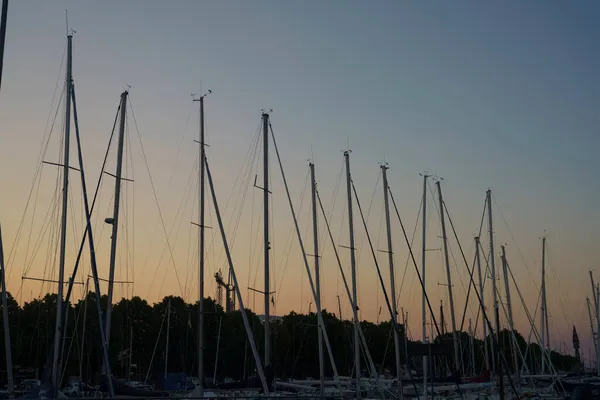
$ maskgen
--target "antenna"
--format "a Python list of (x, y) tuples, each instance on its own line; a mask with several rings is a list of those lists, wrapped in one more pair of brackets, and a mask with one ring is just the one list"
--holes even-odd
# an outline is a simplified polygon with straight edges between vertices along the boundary
[(210, 89), (208, 89), (207, 92), (197, 98), (196, 97), (196, 93), (191, 93), (191, 96), (193, 100), (193, 102), (195, 102), (199, 101), (207, 96), (212, 93), (212, 90)]

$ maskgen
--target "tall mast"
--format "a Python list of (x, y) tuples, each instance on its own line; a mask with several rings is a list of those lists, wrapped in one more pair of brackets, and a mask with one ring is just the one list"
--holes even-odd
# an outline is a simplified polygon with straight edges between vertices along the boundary
[(260, 378), (264, 394), (267, 396), (269, 395), (269, 386), (266, 380), (264, 370), (262, 366), (252, 331), (249, 323), (235, 271), (228, 243), (226, 239), (225, 232), (218, 204), (216, 197), (214, 185), (207, 159), (205, 157), (203, 161), (205, 164), (206, 170), (206, 174), (210, 190), (215, 213), (217, 218), (219, 229), (224, 247), (225, 254), (232, 277), (235, 291), (238, 298), (238, 303), (244, 326), (256, 365), (256, 369)]
[(0, 82), (1, 84), (3, 69), (3, 63), (5, 43), (6, 31), (7, 20), (7, 16), (8, 0), (2, 0), (2, 12), (0, 26)]
[(204, 395), (204, 331), (204, 279), (205, 253), (205, 166), (204, 162), (205, 154), (205, 135), (204, 112), (204, 99), (212, 91), (209, 91), (198, 99), (192, 101), (199, 101), (200, 110), (199, 113), (200, 146), (199, 155), (199, 247), (199, 286), (198, 329), (199, 340), (198, 353), (198, 376), (199, 380), (198, 389), (198, 396), (201, 397)]
[(510, 294), (510, 288), (508, 276), (508, 265), (506, 257), (505, 247), (503, 244), (501, 247), (501, 257), (505, 287), (509, 327), (511, 332), (510, 331), (512, 354), (513, 360), (514, 374), (518, 377), (519, 372), (517, 350), (517, 343), (514, 339), (514, 323), (512, 310), (512, 306)]
[[(426, 282), (425, 278), (426, 274), (426, 220), (427, 198), (427, 183), (428, 175), (423, 173), (423, 189), (422, 232), (422, 286), (422, 337), (423, 343), (427, 343), (427, 323), (426, 319), (427, 315), (426, 300)], [(426, 354), (423, 358), (423, 394), (424, 400), (427, 400), (428, 396), (427, 389), (427, 374), (428, 370), (427, 363), (427, 357)]]
[[(95, 289), (94, 293), (96, 298), (96, 305), (101, 342), (102, 353), (105, 373), (107, 378), (109, 393), (109, 397), (114, 397), (114, 391), (113, 380), (110, 368), (109, 354), (104, 327), (104, 320), (102, 310), (96, 255), (94, 244), (91, 220), (91, 213), (87, 193), (87, 187), (85, 177), (79, 130), (75, 89), (73, 84), (72, 89), (72, 96), (75, 132), (76, 134), (78, 155), (84, 207), (86, 220), (86, 228), (90, 253), (90, 266), (93, 278)], [(75, 268), (70, 284), (67, 298), (72, 288), (76, 270)], [(80, 255), (84, 242), (83, 240), (80, 249)]]
[(397, 382), (399, 392), (401, 385), (401, 370), (400, 343), (399, 332), (395, 328), (397, 325), (397, 312), (396, 297), (395, 280), (393, 260), (393, 253), (391, 233), (391, 227), (389, 211), (389, 199), (387, 175), (388, 166), (385, 164), (381, 166), (383, 181), (384, 201), (387, 236), (388, 256), (390, 272), (390, 282), (393, 319), (392, 326), (394, 329), (394, 343), (395, 347), (396, 369)]
[(347, 190), (349, 237), (349, 243), (351, 259), (352, 287), (353, 307), (354, 331), (354, 345), (355, 365), (356, 387), (357, 397), (361, 399), (361, 390), (360, 379), (361, 375), (360, 370), (360, 344), (359, 331), (358, 304), (356, 270), (356, 264), (353, 221), (352, 204), (352, 197), (350, 164), (349, 155), (351, 150), (345, 150), (344, 154), (346, 170)]
[[(320, 304), (321, 299), (320, 278), (319, 251), (318, 229), (317, 214), (316, 185), (314, 163), (310, 162), (309, 164), (311, 176), (311, 192), (312, 202), (313, 224), (313, 228), (314, 250), (313, 248), (315, 269), (317, 300)], [(323, 395), (325, 382), (324, 371), (323, 340), (323, 334), (321, 324), (318, 324), (318, 345), (319, 357), (320, 387), (321, 395)]]
[[(485, 311), (485, 301), (483, 281), (482, 273), (481, 269), (480, 252), (480, 238), (476, 235), (475, 240), (476, 255), (475, 253), (478, 272), (479, 289), (480, 291), (481, 304), (480, 304), (482, 315), (484, 315)], [(484, 354), (486, 370), (490, 370), (490, 366), (488, 350), (487, 331), (487, 325), (486, 321), (482, 318), (483, 332)]]
[(592, 271), (590, 269), (589, 274), (592, 288), (592, 292), (594, 301), (594, 313), (597, 314), (598, 314), (598, 299), (596, 293), (596, 286), (594, 282)]
[(269, 231), (269, 175), (268, 152), (269, 120), (269, 113), (262, 113), (263, 127), (263, 155), (264, 159), (263, 172), (264, 226), (264, 309), (265, 317), (264, 321), (265, 337), (264, 336), (265, 344), (264, 364), (266, 369), (271, 363), (271, 351), (270, 328), (270, 289), (269, 254), (270, 250)]
[(57, 296), (57, 305), (56, 326), (54, 340), (53, 365), (52, 372), (52, 382), (55, 389), (59, 384), (58, 380), (60, 375), (58, 369), (60, 344), (62, 339), (62, 332), (61, 325), (63, 318), (63, 295), (64, 273), (66, 250), (66, 235), (67, 225), (69, 170), (70, 140), (71, 112), (71, 99), (70, 95), (72, 90), (72, 35), (67, 35), (67, 60), (66, 83), (65, 119), (63, 167), (62, 213), (61, 223), (59, 270)]
[[(597, 364), (597, 375), (600, 376), (600, 338), (597, 338), (596, 344)], [(600, 335), (600, 314), (599, 312), (596, 316), (596, 329), (597, 335)], [(595, 292), (596, 297), (600, 299), (600, 284), (597, 284), (596, 289), (596, 294)]]
[[(6, 358), (7, 374), (8, 385), (7, 386), (9, 397), (12, 398), (14, 388), (12, 364), (12, 356), (9, 325), (7, 300), (6, 279), (2, 240), (1, 229), (0, 227), (0, 281), (2, 292), (3, 321), (4, 329), (5, 354)], [(0, 26), (0, 84), (2, 79), (4, 51), (7, 20), (7, 14), (8, 0), (3, 0), (2, 5), (2, 11)]]
[(547, 324), (546, 315), (546, 301), (545, 278), (545, 255), (546, 237), (544, 236), (542, 240), (542, 271), (541, 294), (542, 298), (541, 311), (541, 344), (542, 352), (541, 369), (541, 373), (544, 374), (545, 373), (546, 339), (546, 322)]
[(487, 194), (488, 215), (489, 233), (489, 240), (490, 252), (489, 256), (491, 268), (494, 312), (495, 314), (495, 333), (491, 332), (492, 335), (496, 335), (499, 331), (499, 312), (497, 296), (497, 289), (496, 274), (495, 263), (494, 242), (493, 223), (492, 212), (492, 208), (491, 189), (487, 189)]
[(4, 328), (4, 336), (5, 352), (8, 384), (7, 386), (9, 398), (12, 398), (14, 387), (13, 375), (12, 354), (9, 325), (9, 320), (7, 300), (6, 277), (1, 229), (0, 227), (0, 281), (2, 293), (3, 322)]
[(446, 231), (444, 207), (440, 182), (439, 179), (436, 183), (438, 191), (442, 233), (445, 263), (447, 278), (450, 311), (451, 315), (452, 332), (455, 362), (455, 367), (457, 371), (460, 370), (461, 362), (457, 334), (456, 329), (456, 325), (453, 294), (451, 274), (449, 260), (449, 256)]
[(586, 301), (587, 305), (591, 331), (592, 339), (594, 346), (596, 355), (596, 359), (598, 357), (597, 354), (597, 349), (598, 351), (597, 344), (597, 339), (595, 330), (594, 325), (594, 321), (593, 321), (591, 309), (589, 297), (586, 297)]
[(106, 317), (106, 336), (107, 346), (110, 342), (111, 332), (111, 321), (114, 280), (116, 257), (119, 214), (122, 175), (122, 167), (125, 129), (127, 100), (128, 92), (124, 91), (121, 96), (121, 107), (119, 138), (117, 153), (117, 163), (115, 177), (115, 187), (113, 211), (113, 218), (106, 218), (106, 222), (112, 225), (111, 248), (109, 270), (109, 278), (108, 285)]

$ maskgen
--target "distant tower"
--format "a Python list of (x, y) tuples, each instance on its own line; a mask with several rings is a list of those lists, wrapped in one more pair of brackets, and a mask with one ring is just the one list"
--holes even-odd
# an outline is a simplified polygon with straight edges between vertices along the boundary
[(216, 294), (217, 302), (220, 306), (223, 306), (223, 281), (221, 272), (220, 270), (214, 275), (217, 283), (217, 290)]
[(235, 296), (233, 296), (235, 287), (231, 282), (232, 278), (231, 271), (229, 272), (228, 283), (224, 283), (222, 272), (220, 270), (214, 274), (217, 285), (217, 303), (223, 307), (223, 289), (225, 289), (225, 312), (235, 311)]

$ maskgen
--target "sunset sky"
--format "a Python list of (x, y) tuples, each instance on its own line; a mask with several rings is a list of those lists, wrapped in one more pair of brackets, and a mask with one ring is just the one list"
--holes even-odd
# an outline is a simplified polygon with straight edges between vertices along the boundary
[[(189, 94), (214, 90), (206, 100), (207, 151), (245, 305), (262, 315), (262, 299), (247, 288), (262, 289), (262, 191), (251, 185), (262, 183), (262, 144), (257, 134), (262, 109), (272, 109), (271, 118), (307, 253), (314, 255), (307, 160), (314, 160), (319, 188), (346, 274), (351, 274), (348, 247), (346, 191), (342, 149), (351, 148), (351, 169), (386, 284), (389, 280), (383, 210), (379, 162), (389, 162), (389, 183), (409, 236), (417, 226), (413, 246), (420, 270), (422, 171), (442, 177), (443, 194), (470, 266), (474, 256), (473, 237), (478, 233), (487, 189), (492, 188), (498, 286), (504, 295), (499, 246), (506, 243), (507, 256), (523, 297), (539, 328), (538, 296), (541, 276), (541, 237), (547, 234), (547, 289), (552, 347), (572, 351), (571, 330), (576, 325), (586, 358), (592, 347), (586, 299), (591, 293), (588, 270), (600, 281), (597, 252), (600, 229), (600, 175), (597, 161), (600, 96), (599, 3), (592, 1), (559, 2), (397, 1), (153, 1), (17, 1), (10, 2), (0, 102), (0, 217), (11, 292), (22, 303), (57, 288), (20, 277), (56, 278), (58, 261), (55, 257), (60, 193), (56, 166), (44, 165), (36, 176), (41, 160), (59, 162), (65, 107), (59, 102), (64, 84), (65, 8), (73, 37), (73, 68), (88, 188), (93, 196), (121, 92), (129, 88), (133, 113), (128, 109), (125, 177), (135, 180), (124, 184), (116, 279), (136, 283), (116, 285), (115, 299), (137, 295), (154, 302), (171, 293), (194, 303), (198, 297), (197, 240), (198, 198), (198, 106)], [(272, 278), (276, 315), (308, 311), (311, 294), (275, 154), (271, 146), (272, 216)], [(421, 290), (396, 215), (391, 211), (398, 307), (408, 312), (410, 337), (421, 339)], [(360, 318), (373, 321), (390, 319), (355, 202)], [(435, 182), (427, 194), (427, 291), (436, 314), (442, 299), (449, 322), (439, 215)], [(343, 318), (352, 314), (323, 221), (320, 215), (323, 308), (338, 314), (337, 295), (341, 298)], [(114, 179), (105, 173), (93, 219), (101, 278), (107, 278), (111, 231), (102, 221), (112, 213)], [(84, 226), (79, 173), (71, 172), (66, 272), (71, 273)], [(206, 294), (215, 297), (214, 272), (227, 269), (212, 202), (208, 212)], [(456, 314), (460, 324), (469, 276), (448, 222)], [(527, 338), (529, 325), (514, 284), (511, 289), (516, 328)], [(90, 269), (87, 247), (78, 281), (84, 282)], [(114, 174), (116, 147), (113, 143), (105, 170)], [(471, 296), (466, 318), (475, 321), (478, 303)], [(489, 250), (487, 221), (481, 233), (486, 255)], [(70, 164), (78, 164), (73, 135)], [(491, 282), (488, 278), (485, 299), (491, 307)], [(75, 299), (84, 293), (79, 285)]]

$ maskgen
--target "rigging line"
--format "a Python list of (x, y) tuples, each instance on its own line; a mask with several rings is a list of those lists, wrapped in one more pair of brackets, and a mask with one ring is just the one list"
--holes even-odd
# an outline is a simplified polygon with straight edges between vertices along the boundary
[[(412, 246), (415, 238), (417, 227), (418, 227), (419, 217), (421, 215), (421, 211), (423, 206), (423, 197), (421, 196), (419, 207), (417, 214), (417, 216), (413, 230), (413, 231), (410, 244), (412, 248)], [(398, 293), (398, 298), (397, 302), (398, 302), (397, 306), (398, 306), (402, 292), (403, 286), (405, 282), (406, 272), (407, 274), (408, 268), (408, 264), (410, 259), (410, 255), (407, 255), (405, 263), (404, 271), (400, 285), (400, 287)]]
[[(59, 111), (62, 98), (64, 94), (65, 88), (61, 92), (61, 96), (59, 99), (54, 117), (49, 131), (48, 128), (52, 114), (53, 106), (58, 89), (62, 70), (67, 47), (66, 43), (65, 45), (57, 77), (54, 90), (50, 108), (48, 112), (44, 134), (38, 155), (36, 166), (32, 183), (18, 229), (17, 230), (17, 234), (9, 252), (6, 264), (8, 266), (12, 265), (11, 261), (13, 254), (19, 241), (21, 231), (23, 227), (26, 215), (34, 188), (37, 179), (41, 170), (43, 157), (47, 150), (50, 140), (55, 122)], [(8, 277), (9, 279), (12, 268), (9, 268)], [(48, 135), (47, 140), (43, 139)], [(14, 255), (16, 258), (16, 253)]]
[[(117, 112), (114, 119), (113, 126), (107, 149), (100, 172), (92, 203), (90, 207), (90, 216), (94, 208), (99, 190), (103, 175), (104, 170), (108, 156), (111, 143), (113, 138), (120, 109), (120, 102), (117, 108)], [(72, 279), (74, 282), (80, 261), (88, 232), (89, 225), (86, 222), (86, 228), (80, 245), (79, 250), (73, 270)], [(70, 297), (72, 291), (73, 285), (69, 284), (67, 289), (67, 293), (65, 298), (67, 302)], [(75, 101), (73, 101), (74, 107), (74, 115), (76, 115), (76, 110)], [(73, 100), (75, 96), (74, 85), (73, 87), (72, 94)]]
[[(343, 167), (345, 161), (341, 160), (341, 167), (338, 176), (336, 185), (334, 186), (334, 190), (332, 196), (330, 200), (329, 209), (330, 210), (329, 215), (329, 219), (331, 219), (335, 206), (336, 201), (343, 174)], [(320, 231), (321, 236), (320, 240), (321, 246), (319, 254), (324, 254), (324, 250), (326, 245), (325, 242), (327, 237), (326, 232)]]
[[(447, 207), (446, 201), (443, 201), (443, 206), (445, 210), (449, 221), (456, 240), (459, 247), (460, 252), (466, 267), (469, 274), (469, 278), (470, 282), (474, 282), (473, 276), (475, 269), (475, 255), (473, 261), (472, 266), (470, 269), (456, 230), (454, 225), (449, 211)], [(469, 284), (463, 314), (459, 331), (463, 331), (464, 327), (465, 319), (466, 315), (467, 307), (469, 307), (469, 298), (472, 286), (473, 285)], [(479, 230), (480, 235), (482, 227), (485, 213), (485, 203)], [(459, 273), (459, 277), (462, 285), (462, 280)], [(470, 310), (472, 314), (474, 310)], [(459, 268), (455, 263), (457, 269)]]
[[(474, 260), (471, 268), (469, 268), (469, 264), (466, 258), (459, 239), (454, 225), (447, 207), (445, 200), (443, 200), (441, 204), (436, 209), (441, 219), (440, 208), (443, 206), (451, 226), (464, 262), (470, 277), (470, 282), (474, 282), (473, 277), (475, 266), (475, 260)], [(458, 274), (459, 281), (463, 290), (465, 290), (464, 283), (453, 252), (451, 248), (449, 248), (450, 253), (452, 257), (454, 266)], [(471, 285), (469, 284), (467, 295), (465, 303), (465, 310), (462, 319), (459, 332), (462, 332), (464, 328), (465, 317), (466, 313), (466, 309), (470, 307), (468, 300), (471, 288)], [(428, 181), (428, 185), (433, 198), (434, 194), (430, 184)], [(472, 309), (470, 313), (473, 313)], [(453, 312), (455, 310), (450, 310)], [(484, 211), (485, 213), (485, 206)]]
[[(179, 160), (179, 157), (185, 135), (183, 134), (186, 132), (189, 121), (192, 111), (193, 106), (190, 105), (189, 108), (188, 115), (185, 122), (183, 130), (181, 132), (181, 139), (177, 150), (176, 157), (176, 161), (171, 169), (171, 173), (169, 177), (167, 185), (167, 189), (169, 189), (171, 185), (176, 172), (178, 169), (178, 165), (177, 160)], [(151, 246), (153, 242), (156, 235), (156, 231), (158, 227), (159, 221), (158, 218), (152, 231)], [(144, 264), (144, 269), (147, 264), (150, 254), (148, 251)]]
[(129, 101), (131, 112), (133, 118), (141, 148), (143, 157), (146, 167), (148, 174), (157, 208), (158, 208), (160, 220), (170, 253), (172, 265), (174, 269), (179, 288), (183, 296), (183, 291), (181, 283), (174, 259), (172, 249), (170, 245), (162, 213), (156, 192), (153, 180), (150, 171), (142, 141), (141, 134), (140, 134), (131, 100), (131, 96), (129, 96)]
[[(378, 175), (367, 211), (366, 221), (367, 225), (368, 223), (374, 200), (379, 184), (382, 175), (379, 169)], [(365, 239), (369, 239), (368, 234), (362, 236), (360, 244), (357, 249), (358, 255), (356, 261), (356, 265), (359, 265), (361, 260), (362, 252), (365, 243)], [(360, 269), (357, 268), (356, 272), (358, 289), (357, 287), (357, 294), (359, 298), (361, 297), (360, 292)], [(375, 259), (376, 265), (377, 263)]]
[[(341, 159), (341, 166), (337, 181), (334, 189), (332, 197), (330, 201), (330, 217), (333, 212), (335, 204), (337, 198), (338, 190), (340, 186), (343, 172), (343, 167), (344, 163)], [(327, 233), (320, 229), (319, 246), (319, 254), (322, 255), (324, 261), (327, 237)], [(339, 274), (336, 274), (336, 294), (339, 294)], [(321, 293), (326, 293), (325, 286), (325, 281), (323, 278), (321, 281)], [(321, 270), (321, 277), (325, 276)]]
[[(49, 238), (46, 251), (46, 254), (53, 254), (53, 259), (46, 258), (44, 266), (43, 277), (46, 278), (54, 275), (54, 271), (58, 249), (58, 231), (59, 233), (58, 223), (59, 219), (58, 208), (60, 194), (59, 193), (58, 184), (60, 175), (57, 169), (54, 195), (55, 197), (56, 206), (53, 211), (52, 218), (49, 222), (50, 228)], [(50, 285), (48, 282), (46, 286), (47, 287), (46, 291), (50, 292)], [(41, 297), (44, 284), (42, 284), (40, 288), (40, 297)], [(50, 268), (50, 273), (47, 277), (48, 268)]]
[[(31, 219), (32, 221), (32, 226), (35, 219), (35, 216), (37, 208), (37, 198), (38, 200), (41, 184), (41, 178), (37, 180), (37, 185), (36, 182), (32, 183), (36, 186), (36, 190), (34, 204), (34, 209), (33, 214)], [(45, 215), (42, 223), (42, 227), (45, 226), (50, 215), (50, 212), (52, 208), (52, 203), (50, 203)], [(25, 254), (24, 265), (27, 266), (28, 262), (27, 258), (29, 253), (29, 249), (27, 248)], [(31, 243), (31, 236), (33, 229), (33, 225), (30, 230), (27, 247)], [(12, 271), (12, 267), (8, 272), (8, 280), (10, 280), (11, 273)], [(17, 234), (17, 241), (20, 234), (19, 233), (21, 228), (20, 224)], [(35, 240), (39, 240), (39, 236), (38, 238)], [(25, 218), (25, 215), (22, 216)], [(35, 250), (35, 244), (34, 247)]]
[(27, 276), (29, 273), (36, 257), (43, 244), (43, 240), (49, 232), (48, 232), (50, 228), (53, 228), (53, 224), (50, 222), (54, 220), (56, 211), (58, 204), (56, 193), (56, 188), (53, 196), (49, 205), (47, 213), (42, 224), (42, 228), (37, 238), (33, 248), (30, 260), (25, 259), (23, 271), (23, 276)]
[[(134, 235), (135, 229), (130, 229), (130, 226), (135, 226), (134, 211), (135, 209), (133, 205), (135, 204), (134, 197), (135, 189), (135, 185), (126, 185), (125, 190), (126, 199), (125, 208), (127, 215), (124, 221), (130, 221), (125, 226), (126, 236), (126, 271), (125, 281), (134, 281), (134, 273), (135, 265), (134, 261), (135, 245)], [(130, 121), (126, 120), (126, 126), (127, 130), (126, 139), (126, 162), (127, 160), (126, 171), (131, 178), (135, 183), (133, 156), (130, 133), (129, 122)], [(129, 297), (129, 287), (124, 288)], [(133, 287), (131, 290), (131, 296), (133, 296)], [(131, 280), (130, 277), (130, 268), (131, 270)]]
[[(41, 182), (41, 174), (43, 167), (42, 159), (47, 152), (53, 130), (58, 114), (61, 108), (57, 107), (48, 136), (45, 142), (42, 139), (42, 145), (40, 149), (40, 153), (34, 174), (31, 187), (19, 225), (16, 235), (8, 255), (6, 263), (7, 267), (12, 266), (16, 258), (16, 249), (20, 240), (26, 217), (29, 206), (32, 199), (33, 192), (37, 181), (37, 187), (33, 203), (34, 209), (31, 224), (31, 228), (29, 232), (27, 243), (27, 250), (25, 254), (25, 262), (27, 262), (27, 257), (33, 229), (33, 218), (35, 215)], [(13, 268), (8, 268), (8, 281), (10, 279)], [(61, 101), (64, 94), (63, 92), (61, 95)]]
[[(287, 268), (289, 264), (289, 257), (291, 252), (291, 248), (293, 239), (293, 228), (290, 231), (289, 245), (287, 248), (287, 253), (281, 278), (278, 286), (276, 286), (277, 294), (275, 299), (277, 304), (281, 293), (281, 289)], [(300, 215), (302, 208), (308, 183), (309, 171), (305, 175), (304, 183), (300, 201), (300, 205), (298, 211)], [(309, 226), (308, 224), (306, 230), (308, 230)], [(307, 232), (305, 232), (306, 237)]]
[(272, 126), (269, 122), (269, 128), (281, 174), (286, 194), (298, 239), (306, 272), (310, 285), (311, 290), (317, 309), (317, 316), (319, 324), (320, 325), (330, 362), (331, 367), (333, 371), (334, 378), (337, 387), (341, 390), (341, 386), (338, 372), (333, 354), (330, 345), (329, 337), (322, 315), (320, 298), (317, 294), (311, 274), (309, 265), (303, 242), (301, 236), (295, 211), (293, 205), (289, 189), (285, 175), (278, 147), (276, 141)]
[[(439, 336), (442, 336), (430, 303), (429, 297), (424, 289), (424, 284), (411, 247), (410, 247), (407, 235), (397, 207), (390, 187), (388, 185), (388, 190), (390, 194), (390, 197), (402, 229), (403, 234), (409, 250), (413, 263), (414, 267), (424, 293), (426, 302), (428, 307), (433, 325), (432, 329), (435, 328)], [(509, 376), (509, 383), (514, 393), (518, 393), (511, 377)], [(492, 325), (484, 312), (485, 323), (486, 322), (491, 332), (493, 332)], [(508, 363), (503, 354), (500, 355), (501, 362), (508, 367)], [(499, 346), (495, 335), (490, 335), (495, 346)], [(481, 297), (475, 288), (475, 290), (480, 304), (481, 304)]]
[[(183, 220), (183, 215), (190, 197), (190, 192), (192, 188), (192, 178), (194, 174), (194, 170), (197, 165), (195, 162), (194, 166), (190, 172), (186, 185), (184, 192), (179, 202), (177, 210), (174, 219), (173, 223), (169, 230), (168, 238), (172, 238), (174, 230), (175, 232), (175, 236), (174, 241), (177, 242), (178, 234), (181, 224)], [(168, 240), (163, 248), (161, 255), (156, 266), (155, 273), (149, 287), (147, 297), (152, 291), (156, 276), (168, 246)], [(163, 285), (166, 277), (167, 271), (166, 269), (163, 278)], [(177, 227), (177, 222), (179, 219), (179, 224)]]
[[(196, 258), (196, 254), (198, 243), (197, 245), (195, 239), (192, 247), (192, 232), (193, 224), (189, 223), (188, 226), (187, 239), (188, 237), (187, 245), (186, 258), (186, 267), (185, 284), (184, 288), (186, 296), (190, 295), (190, 291), (193, 287), (188, 287), (188, 283), (190, 282), (190, 275), (194, 275), (192, 271), (195, 269), (195, 265), (191, 261)], [(198, 198), (194, 193), (194, 204)], [(193, 217), (193, 210), (192, 212), (192, 219)], [(189, 251), (192, 249), (193, 253)], [(194, 254), (193, 258), (191, 254)], [(198, 186), (197, 184), (195, 190)]]
[(507, 221), (502, 211), (497, 202), (493, 193), (492, 191), (491, 198), (493, 199), (494, 203), (499, 211), (504, 223), (508, 230), (510, 235), (525, 266), (532, 280), (535, 282), (535, 279), (529, 268), (527, 263), (521, 250), (518, 245), (515, 237), (509, 226)]
[[(377, 249), (381, 248), (380, 243), (381, 245), (381, 234), (385, 212), (384, 207), (381, 207), (380, 212), (380, 216), (377, 239), (376, 243), (376, 247)], [(380, 306), (379, 302), (380, 298), (380, 293), (378, 290), (376, 293), (376, 309), (378, 313), (377, 320), (379, 319), (379, 312)], [(393, 253), (392, 252), (393, 261), (395, 261), (395, 258)], [(394, 276), (394, 280), (396, 276), (395, 270), (393, 272)]]
[[(565, 321), (569, 325), (573, 325), (571, 321), (573, 321), (568, 319), (564, 302), (562, 297), (566, 297), (567, 303), (571, 303), (570, 299), (568, 296), (568, 292), (565, 292), (562, 285), (557, 273), (557, 269), (550, 262), (550, 268), (552, 272), (560, 292), (560, 296), (558, 298)], [(549, 253), (548, 248), (548, 244), (546, 244), (546, 255), (547, 253), (546, 259), (552, 259)]]
[[(381, 286), (392, 324), (392, 328), (396, 332), (401, 332), (391, 305), (384, 282), (379, 266), (369, 233), (367, 227), (367, 223), (364, 216), (357, 193), (354, 183), (351, 180), (351, 184), (354, 195), (361, 218), (370, 249), (376, 267), (377, 273)], [(462, 391), (457, 384), (457, 388), (462, 397), (464, 398)], [(409, 368), (408, 371), (412, 381), (412, 373)], [(413, 382), (413, 386), (416, 392), (417, 390), (416, 386), (413, 380)], [(385, 189), (389, 190), (389, 187)], [(380, 172), (381, 175), (381, 169)]]
[[(260, 136), (260, 125), (256, 130), (253, 143), (248, 149), (242, 163), (230, 194), (224, 208), (225, 212), (228, 210), (230, 202), (236, 192), (232, 189), (238, 186), (238, 182), (242, 181), (240, 185), (243, 189), (241, 195), (235, 196), (235, 200), (232, 206), (232, 212), (228, 222), (227, 221), (228, 230), (233, 230), (231, 241), (231, 246), (233, 246), (241, 220), (245, 202), (250, 185), (250, 181), (254, 168), (244, 168), (245, 164), (254, 162), (256, 164), (258, 161), (257, 155)], [(221, 248), (218, 259), (222, 261), (223, 269), (229, 269), (227, 262), (224, 257), (225, 256), (225, 252), (224, 248)], [(236, 209), (238, 210), (237, 215), (235, 214)]]
[[(252, 286), (256, 287), (256, 282), (258, 271), (258, 259), (255, 264), (254, 260), (260, 258), (260, 252), (256, 251), (258, 247), (258, 242), (260, 237), (259, 232), (260, 225), (257, 221), (255, 226), (256, 198), (256, 191), (253, 191), (251, 197), (250, 220), (250, 234), (253, 239), (249, 241), (249, 272), (247, 275), (247, 288), (250, 288), (252, 281)], [(242, 169), (245, 163), (249, 163), (250, 167), (247, 172), (248, 178), (256, 171), (257, 167), (258, 159), (257, 155), (260, 135), (260, 123), (255, 133), (251, 155), (242, 165)], [(247, 293), (247, 297), (249, 300), (250, 293), (248, 289)], [(253, 292), (253, 300), (255, 296), (255, 292)], [(244, 184), (249, 186), (249, 182)]]
[[(518, 294), (530, 323), (532, 327), (537, 340), (540, 340), (537, 330), (533, 321), (530, 314), (520, 290), (517, 284), (510, 265), (506, 259), (505, 261), (506, 267), (513, 281)], [(553, 386), (558, 382), (559, 385), (564, 392), (565, 390), (563, 386), (561, 381), (556, 379), (556, 377), (558, 374), (554, 366), (550, 356), (550, 352), (542, 351), (542, 358), (545, 354), (548, 359), (548, 363), (551, 368), (550, 369), (554, 370), (552, 374)]]
[[(368, 210), (367, 208), (366, 222), (368, 223), (374, 200), (379, 184), (382, 175), (380, 170), (377, 178), (374, 188), (369, 205)], [(361, 251), (364, 246), (365, 239), (367, 238), (365, 234), (362, 238), (358, 251), (357, 266), (360, 262), (362, 252)]]

